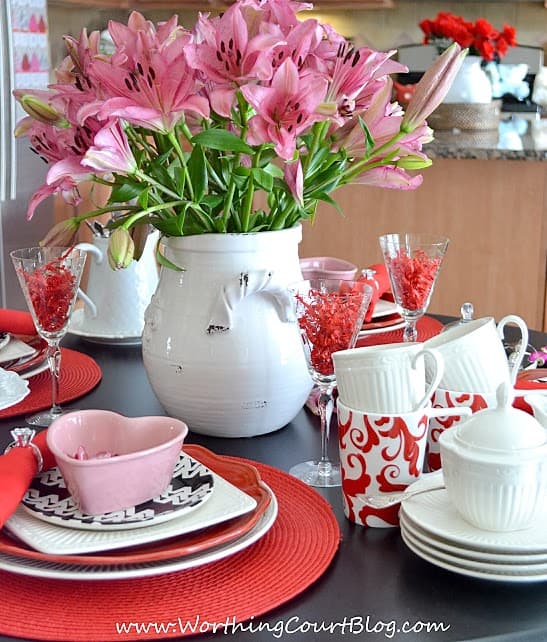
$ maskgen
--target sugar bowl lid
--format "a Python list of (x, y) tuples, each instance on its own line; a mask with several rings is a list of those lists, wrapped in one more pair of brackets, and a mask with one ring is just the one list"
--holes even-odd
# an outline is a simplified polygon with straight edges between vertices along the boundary
[(509, 383), (504, 383), (499, 386), (496, 392), (497, 406), (479, 411), (470, 417), (457, 428), (456, 441), (463, 447), (476, 449), (512, 453), (519, 451), (528, 451), (543, 446), (547, 443), (547, 432), (535, 418), (524, 411), (517, 409), (512, 406), (514, 395), (513, 390)]

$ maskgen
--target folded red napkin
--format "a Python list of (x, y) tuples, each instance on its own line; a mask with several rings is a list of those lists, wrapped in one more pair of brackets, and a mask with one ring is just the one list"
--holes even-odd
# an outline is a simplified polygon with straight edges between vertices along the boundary
[(547, 368), (535, 368), (537, 369), (525, 370), (519, 373), (515, 386), (517, 396), (516, 396), (513, 404), (514, 406), (531, 414), (533, 413), (532, 408), (525, 402), (523, 397), (529, 392), (538, 391), (547, 391), (547, 381), (540, 381), (540, 379), (547, 378)]
[[(0, 456), (0, 528), (7, 520), (14, 513), (38, 470), (38, 462), (36, 454), (32, 447), (14, 447), (7, 453)], [(44, 430), (33, 439), (33, 443), (38, 447), (42, 455), (43, 461), (42, 470), (47, 470), (55, 465), (55, 459), (48, 447), (46, 441), (47, 431)]]
[[(359, 281), (364, 281), (372, 287), (373, 293), (365, 318), (365, 322), (368, 323), (371, 321), (375, 306), (379, 299), (386, 293), (390, 291), (391, 287), (389, 277), (386, 266), (383, 264), (374, 264), (363, 270), (364, 274), (359, 279)], [(365, 273), (370, 270), (370, 277)]]
[(9, 332), (14, 334), (33, 335), (37, 333), (30, 313), (11, 309), (0, 308), (0, 332)]

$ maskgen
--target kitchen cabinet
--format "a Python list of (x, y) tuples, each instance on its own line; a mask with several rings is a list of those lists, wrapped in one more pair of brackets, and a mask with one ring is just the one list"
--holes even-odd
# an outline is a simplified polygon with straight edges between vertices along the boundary
[(346, 215), (343, 219), (334, 208), (322, 204), (314, 224), (305, 223), (300, 252), (301, 257), (328, 255), (347, 259), (361, 267), (382, 261), (377, 237), (384, 233), (426, 231), (449, 236), (450, 243), (430, 307), (431, 312), (458, 316), (461, 304), (468, 300), (474, 304), (476, 316), (493, 316), (498, 319), (507, 314), (514, 313), (522, 316), (531, 328), (547, 330), (547, 162), (540, 160), (528, 160), (436, 158), (432, 167), (425, 169), (423, 185), (415, 191), (397, 191), (354, 185), (343, 188), (334, 194)]

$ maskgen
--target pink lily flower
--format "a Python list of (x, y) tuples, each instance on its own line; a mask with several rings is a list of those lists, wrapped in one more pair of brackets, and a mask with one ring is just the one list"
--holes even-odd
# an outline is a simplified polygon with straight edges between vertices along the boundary
[(296, 149), (296, 137), (315, 122), (324, 118), (316, 112), (316, 108), (324, 98), (327, 86), (327, 80), (311, 72), (305, 72), (300, 75), (293, 61), (289, 58), (279, 68), (274, 75), (270, 87), (246, 85), (241, 90), (246, 100), (255, 108), (256, 114), (250, 119), (248, 141), (252, 144), (274, 143), (276, 153), (286, 161), (292, 158)]
[(402, 128), (407, 131), (411, 131), (423, 122), (439, 105), (446, 95), (468, 51), (463, 49), (455, 42), (447, 48), (424, 74), (418, 83), (415, 91), (408, 105), (403, 119)]
[[(162, 132), (170, 132), (188, 109), (203, 117), (209, 117), (209, 102), (199, 92), (201, 88), (194, 71), (187, 63), (184, 52), (184, 47), (190, 39), (190, 35), (170, 22), (172, 29), (170, 34), (164, 24), (163, 31), (154, 32), (152, 25), (139, 14), (134, 11), (130, 29), (111, 23), (110, 28), (116, 38), (122, 37), (118, 30), (131, 35), (131, 39), (108, 60), (97, 58), (89, 65), (89, 76), (101, 88), (106, 101), (93, 103), (81, 109), (79, 116), (82, 121), (96, 112), (102, 121), (114, 117), (122, 118), (133, 124)], [(142, 30), (135, 32), (135, 28), (142, 26)]]
[(94, 141), (94, 145), (89, 148), (82, 160), (82, 165), (101, 172), (115, 172), (126, 173), (132, 175), (137, 171), (138, 165), (134, 157), (130, 147), (125, 133), (119, 121), (117, 121), (112, 124), (100, 130), (95, 136)]
[(402, 168), (390, 166), (382, 166), (366, 170), (355, 179), (355, 183), (359, 184), (392, 189), (409, 190), (413, 190), (419, 187), (423, 181), (422, 175), (411, 176)]
[(303, 171), (300, 159), (298, 160), (284, 164), (284, 173), (286, 182), (296, 202), (301, 206), (304, 204), (303, 193)]

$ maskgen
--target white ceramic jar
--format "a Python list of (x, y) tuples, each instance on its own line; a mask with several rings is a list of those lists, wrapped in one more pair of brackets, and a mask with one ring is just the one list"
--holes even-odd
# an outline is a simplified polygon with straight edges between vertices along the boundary
[(498, 390), (497, 407), (479, 411), (460, 425), (441, 434), (439, 439), (443, 472), (448, 495), (462, 517), (478, 528), (493, 531), (514, 531), (531, 527), (547, 506), (547, 431), (530, 415), (511, 406), (512, 398), (508, 385), (501, 385)]

